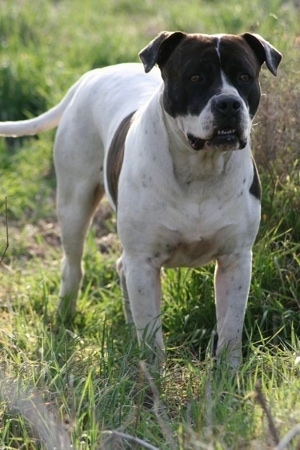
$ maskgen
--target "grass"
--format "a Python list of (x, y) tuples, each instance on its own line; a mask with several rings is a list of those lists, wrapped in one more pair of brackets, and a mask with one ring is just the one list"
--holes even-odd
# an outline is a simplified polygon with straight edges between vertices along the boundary
[[(59, 232), (55, 216), (55, 180), (52, 162), (53, 131), (34, 139), (0, 140), (0, 256), (6, 249), (6, 196), (7, 204), (9, 246), (4, 257), (0, 274), (0, 341), (1, 363), (0, 448), (39, 449), (43, 440), (45, 448), (66, 448), (91, 449), (142, 448), (142, 444), (162, 449), (269, 449), (299, 422), (300, 355), (300, 276), (299, 263), (300, 245), (299, 158), (300, 132), (298, 127), (300, 86), (299, 79), (299, 10), (292, 1), (197, 1), (170, 1), (87, 0), (83, 3), (78, 0), (42, 1), (17, 0), (0, 6), (0, 120), (13, 120), (36, 115), (56, 103), (71, 84), (84, 72), (90, 68), (137, 59), (138, 51), (158, 32), (164, 29), (206, 33), (251, 31), (260, 33), (282, 51), (284, 58), (276, 80), (263, 69), (261, 78), (263, 97), (253, 130), (253, 145), (263, 184), (262, 223), (254, 251), (253, 277), (244, 330), (244, 361), (239, 373), (232, 377), (224, 367), (213, 368), (210, 357), (215, 339), (215, 317), (211, 266), (195, 271), (183, 269), (165, 271), (163, 275), (164, 299), (164, 326), (168, 355), (165, 373), (153, 382), (139, 364), (139, 352), (130, 330), (124, 322), (115, 262), (120, 250), (115, 235), (115, 220), (105, 204), (97, 214), (88, 237), (84, 261), (86, 272), (73, 330), (60, 328), (55, 318), (60, 266)], [(148, 409), (143, 406), (145, 377), (154, 397), (154, 408)], [(295, 436), (289, 448), (299, 448), (300, 439)], [(265, 401), (274, 423), (274, 428), (267, 419)], [(130, 441), (133, 437), (141, 439), (142, 443)]]

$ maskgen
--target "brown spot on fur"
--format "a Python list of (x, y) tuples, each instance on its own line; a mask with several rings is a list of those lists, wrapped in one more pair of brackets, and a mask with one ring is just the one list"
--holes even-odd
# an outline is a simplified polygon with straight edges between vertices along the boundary
[(260, 202), (262, 193), (261, 190), (261, 185), (259, 177), (258, 172), (254, 159), (252, 159), (254, 173), (253, 171), (253, 180), (249, 190), (251, 194), (255, 197), (256, 197)]
[(106, 172), (107, 172), (107, 181), (109, 193), (115, 205), (117, 205), (118, 183), (119, 177), (121, 171), (124, 155), (125, 140), (131, 124), (132, 122), (132, 118), (135, 112), (133, 112), (126, 117), (121, 123), (118, 128), (111, 142), (110, 147), (108, 152)]
[(103, 186), (102, 186), (98, 184), (95, 188), (93, 194), (93, 211), (97, 207), (101, 199), (104, 194), (104, 190)]

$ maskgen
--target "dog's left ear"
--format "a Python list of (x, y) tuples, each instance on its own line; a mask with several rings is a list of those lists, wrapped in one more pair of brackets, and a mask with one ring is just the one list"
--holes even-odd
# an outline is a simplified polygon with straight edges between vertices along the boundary
[(167, 60), (173, 51), (186, 35), (185, 33), (179, 32), (169, 32), (163, 31), (147, 45), (139, 54), (139, 56), (144, 66), (145, 72), (147, 73), (153, 68), (156, 63), (160, 66)]
[(277, 74), (277, 69), (280, 63), (282, 56), (280, 52), (275, 48), (267, 41), (259, 35), (257, 34), (244, 33), (242, 36), (254, 52), (259, 61), (261, 65), (266, 62), (267, 67), (274, 76), (278, 75)]

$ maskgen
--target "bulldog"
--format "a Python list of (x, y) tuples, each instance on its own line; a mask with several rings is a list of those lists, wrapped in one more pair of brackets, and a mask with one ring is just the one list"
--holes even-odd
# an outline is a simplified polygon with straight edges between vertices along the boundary
[(263, 64), (275, 75), (282, 55), (269, 43), (259, 35), (247, 33), (239, 35), (220, 34), (214, 35), (162, 32), (139, 53), (141, 63), (122, 64), (89, 71), (72, 87), (58, 105), (38, 117), (26, 121), (0, 123), (1, 136), (34, 135), (58, 125), (54, 149), (54, 158), (57, 177), (57, 208), (64, 252), (59, 307), (59, 314), (65, 321), (73, 316), (83, 273), (82, 264), (85, 237), (94, 212), (104, 193), (117, 214), (117, 228), (123, 251), (117, 264), (123, 295), (126, 320), (134, 323), (140, 344), (161, 361), (165, 355), (161, 319), (161, 267), (199, 267), (215, 261), (215, 294), (218, 342), (216, 354), (219, 359), (222, 355), (233, 368), (238, 367), (241, 360), (241, 337), (251, 277), (252, 247), (259, 228), (261, 191), (259, 177), (251, 152), (250, 137), (252, 122), (260, 101), (259, 73)]

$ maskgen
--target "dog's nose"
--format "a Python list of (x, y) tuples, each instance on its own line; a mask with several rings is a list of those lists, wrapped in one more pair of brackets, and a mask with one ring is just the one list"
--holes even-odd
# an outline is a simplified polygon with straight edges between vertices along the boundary
[(241, 107), (241, 102), (239, 98), (235, 96), (231, 96), (224, 94), (220, 94), (222, 95), (218, 95), (215, 99), (214, 105), (217, 111), (221, 113), (224, 117), (225, 116), (229, 117), (236, 114), (240, 111)]

